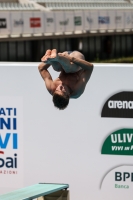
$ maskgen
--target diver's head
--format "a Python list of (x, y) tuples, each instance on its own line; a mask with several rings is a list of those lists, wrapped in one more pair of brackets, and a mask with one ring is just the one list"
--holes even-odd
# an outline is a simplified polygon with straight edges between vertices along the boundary
[(65, 109), (68, 105), (69, 103), (70, 93), (70, 89), (65, 85), (60, 84), (56, 89), (53, 94), (53, 100), (54, 106), (61, 110)]

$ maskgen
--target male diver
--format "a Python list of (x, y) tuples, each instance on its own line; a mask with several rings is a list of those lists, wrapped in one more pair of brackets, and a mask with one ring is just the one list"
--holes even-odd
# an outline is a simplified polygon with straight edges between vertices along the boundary
[[(52, 50), (47, 50), (45, 54), (41, 59), (42, 63), (38, 66), (39, 71), (45, 83), (46, 87), (49, 92), (53, 97), (53, 100), (54, 106), (61, 110), (65, 109), (67, 107), (70, 98), (79, 98), (83, 93), (85, 89), (87, 83), (90, 78), (91, 75), (93, 70), (93, 64), (90, 63), (86, 61), (83, 54), (77, 51), (69, 52), (57, 53), (57, 52), (56, 48)], [(52, 66), (54, 70), (60, 72), (59, 77), (54, 80), (52, 78), (48, 70), (48, 69), (51, 65)]]

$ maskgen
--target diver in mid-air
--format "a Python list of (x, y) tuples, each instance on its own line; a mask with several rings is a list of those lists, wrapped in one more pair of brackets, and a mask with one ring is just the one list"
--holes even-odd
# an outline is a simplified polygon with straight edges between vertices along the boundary
[[(49, 92), (53, 97), (53, 102), (56, 107), (61, 110), (65, 109), (67, 107), (70, 98), (77, 98), (81, 96), (85, 89), (87, 83), (90, 78), (91, 75), (93, 70), (93, 64), (90, 63), (86, 61), (83, 54), (77, 51), (69, 52), (57, 53), (57, 52), (56, 48), (52, 50), (47, 50), (45, 54), (41, 59), (42, 63), (38, 66), (40, 73), (45, 82), (46, 87)], [(52, 78), (48, 70), (48, 69), (51, 65), (55, 71), (61, 72), (58, 78), (54, 80), (52, 80)]]

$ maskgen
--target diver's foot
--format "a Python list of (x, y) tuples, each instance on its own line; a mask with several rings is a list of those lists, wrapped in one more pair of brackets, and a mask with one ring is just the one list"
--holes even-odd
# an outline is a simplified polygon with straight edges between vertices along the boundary
[(51, 58), (56, 58), (57, 56), (57, 50), (55, 49), (54, 48), (51, 52)]
[(56, 48), (55, 50), (54, 48), (51, 52), (51, 54), (49, 58), (48, 57), (48, 61), (52, 61), (50, 62), (54, 61), (58, 61), (58, 56)]
[(41, 59), (42, 62), (47, 62), (47, 60), (51, 55), (52, 50), (51, 52), (51, 50), (47, 50), (45, 54)]

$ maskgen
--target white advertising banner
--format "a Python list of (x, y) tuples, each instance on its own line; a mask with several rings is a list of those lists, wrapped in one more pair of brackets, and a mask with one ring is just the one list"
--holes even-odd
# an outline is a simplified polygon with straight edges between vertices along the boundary
[(83, 15), (83, 11), (74, 11), (74, 20), (73, 18), (74, 22), (74, 30), (77, 31), (83, 31), (84, 25), (83, 26), (84, 22)]
[(116, 10), (116, 14), (115, 19), (116, 28), (117, 30), (121, 30), (124, 29), (124, 11), (122, 10)]
[(22, 34), (23, 30), (22, 32), (24, 25), (24, 19), (22, 17), (22, 12), (20, 11), (13, 11), (15, 12), (11, 12), (11, 34), (15, 34), (13, 35), (18, 34)]
[(54, 12), (44, 12), (44, 20), (45, 32), (43, 33), (54, 33), (55, 31), (55, 21)]
[(92, 20), (91, 24), (90, 25), (90, 30), (99, 30), (98, 16), (98, 11), (97, 10), (93, 10), (91, 11), (90, 12), (90, 17)]
[[(0, 100), (0, 190), (0, 194), (14, 190), (22, 185), (22, 179), (24, 179), (23, 186), (24, 187), (38, 183), (66, 183), (70, 185), (70, 199), (75, 200), (87, 199), (96, 200), (102, 200), (106, 199), (111, 200), (132, 200), (133, 196), (133, 102), (133, 93), (132, 80), (133, 68), (132, 64), (94, 64), (94, 69), (83, 94), (77, 99), (70, 99), (68, 107), (64, 110), (59, 110), (55, 108), (52, 101), (52, 97), (47, 90), (43, 80), (38, 71), (38, 63), (0, 63), (0, 69), (1, 73), (0, 86), (1, 95)], [(59, 73), (54, 71), (50, 66), (49, 71), (53, 79), (59, 77)]]
[(73, 32), (74, 30), (74, 24), (73, 20), (74, 16), (74, 12), (72, 11), (65, 11), (64, 14), (65, 18), (64, 23), (65, 21), (65, 32)]
[(0, 35), (9, 35), (10, 33), (10, 12), (0, 12)]
[(55, 33), (63, 33), (65, 30), (65, 22), (66, 24), (65, 19), (64, 12), (60, 11), (56, 11), (55, 13), (54, 11), (55, 21)]
[(131, 10), (125, 10), (124, 13), (124, 26), (125, 24), (124, 28), (127, 29), (131, 29), (132, 27), (132, 14)]
[(89, 10), (85, 10), (84, 13), (84, 30), (89, 31), (91, 26), (92, 21), (93, 23), (93, 18), (92, 20), (90, 12)]
[(30, 20), (31, 25), (33, 28), (33, 33), (36, 34), (40, 34), (44, 33), (44, 21), (42, 20), (44, 20), (43, 16), (43, 12), (39, 11), (35, 11), (34, 13), (33, 11), (33, 16)]
[(115, 24), (116, 18), (116, 11), (114, 10), (109, 10), (107, 11), (110, 21), (110, 22), (108, 26), (108, 29), (111, 30), (115, 30), (116, 28), (116, 22)]
[(16, 188), (24, 187), (23, 186), (23, 156), (23, 148), (24, 150), (23, 141), (23, 101), (21, 97), (9, 96), (1, 96), (0, 99), (0, 178), (1, 182), (0, 189), (4, 191), (6, 188), (14, 190)]
[(22, 12), (22, 14), (24, 22), (23, 30), (22, 34), (33, 34), (33, 25), (32, 20), (34, 17), (33, 16), (33, 12), (28, 12), (30, 11), (26, 12), (28, 11), (24, 12)]

